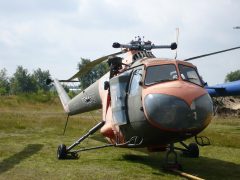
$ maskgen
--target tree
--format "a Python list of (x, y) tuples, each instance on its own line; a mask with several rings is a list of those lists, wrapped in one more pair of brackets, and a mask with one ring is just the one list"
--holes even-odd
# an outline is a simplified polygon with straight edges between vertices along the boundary
[[(107, 64), (105, 63), (101, 63), (96, 66), (90, 71), (83, 76), (81, 77), (79, 77), (80, 84), (80, 88), (83, 90), (92, 84), (105, 74), (109, 71), (109, 68)], [(91, 62), (89, 59), (87, 59), (81, 58), (81, 62), (78, 63), (78, 69), (80, 70), (84, 68), (85, 68), (86, 65)]]
[(39, 68), (36, 70), (34, 70), (33, 75), (32, 75), (34, 79), (34, 80), (36, 83), (37, 90), (49, 91), (50, 88), (51, 87), (46, 84), (46, 79), (49, 79), (50, 78), (50, 74), (48, 70), (44, 71), (43, 71)]
[(4, 68), (0, 70), (0, 95), (4, 95), (9, 93), (10, 88), (9, 79), (7, 76), (7, 70)]
[(236, 71), (231, 72), (227, 74), (225, 78), (225, 82), (230, 82), (238, 80), (240, 80), (240, 70), (236, 70)]
[(36, 92), (37, 89), (36, 82), (33, 76), (29, 74), (27, 69), (25, 69), (21, 66), (18, 66), (15, 73), (14, 74), (10, 81), (10, 85), (11, 91), (13, 94), (26, 93), (32, 92)]

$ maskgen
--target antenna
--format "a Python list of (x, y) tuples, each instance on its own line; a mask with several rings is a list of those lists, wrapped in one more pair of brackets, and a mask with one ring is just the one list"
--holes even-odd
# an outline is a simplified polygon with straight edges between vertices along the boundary
[[(179, 28), (176, 28), (176, 42), (178, 46), (179, 31)], [(176, 48), (175, 55), (175, 60), (177, 57), (177, 49), (179, 48)]]

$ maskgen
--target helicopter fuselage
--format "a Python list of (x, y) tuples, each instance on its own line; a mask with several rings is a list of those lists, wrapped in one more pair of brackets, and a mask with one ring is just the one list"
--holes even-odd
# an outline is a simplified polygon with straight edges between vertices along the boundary
[[(211, 122), (213, 111), (213, 104), (210, 96), (203, 86), (203, 82), (198, 74), (196, 67), (190, 63), (177, 60), (153, 58), (145, 58), (132, 62), (130, 66), (123, 67), (111, 77), (110, 73), (108, 73), (68, 102), (64, 107), (66, 112), (70, 115), (77, 114), (93, 110), (102, 108), (102, 118), (105, 123), (100, 131), (111, 143), (122, 144), (128, 142), (131, 138), (135, 137), (142, 143), (136, 143), (138, 147), (146, 147), (151, 148), (164, 146), (164, 145), (181, 141), (196, 135), (204, 129)], [(108, 87), (104, 86), (108, 83)]]
[(109, 139), (113, 143), (123, 143), (129, 141), (132, 137), (136, 137), (143, 142), (138, 146), (151, 148), (181, 141), (194, 136), (203, 130), (210, 122), (212, 118), (213, 106), (211, 98), (203, 87), (203, 83), (198, 74), (196, 67), (191, 64), (186, 62), (166, 59), (146, 58), (135, 62), (126, 70), (113, 77), (109, 80), (110, 88), (106, 90), (102, 90), (101, 85), (106, 79), (100, 79), (99, 83), (100, 94), (102, 94), (103, 118), (106, 122), (100, 132)]

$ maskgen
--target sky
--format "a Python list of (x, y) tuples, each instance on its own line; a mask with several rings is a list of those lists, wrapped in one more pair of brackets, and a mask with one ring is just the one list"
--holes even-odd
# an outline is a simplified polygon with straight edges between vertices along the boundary
[[(136, 36), (144, 36), (145, 40), (149, 40), (160, 45), (166, 45), (176, 41), (176, 27), (180, 30), (178, 45), (178, 55), (177, 59), (184, 59), (203, 54), (235, 47), (240, 45), (240, 29), (232, 29), (236, 26), (240, 26), (240, 0), (203, 0), (199, 1), (187, 0), (123, 0), (119, 1), (115, 0), (25, 0), (0, 0), (0, 69), (6, 68), (9, 76), (13, 74), (18, 66), (20, 65), (28, 69), (30, 73), (37, 68), (44, 70), (49, 70), (52, 77), (60, 79), (67, 79), (77, 72), (77, 65), (81, 57), (93, 60), (102, 56), (116, 52), (118, 51), (112, 48), (112, 42), (128, 43)], [(193, 64), (197, 66), (199, 73), (208, 84), (212, 85), (224, 82), (225, 77), (227, 73), (240, 69), (240, 50), (235, 50), (227, 53), (211, 56), (192, 61)], [(176, 51), (166, 50), (154, 50), (153, 52), (157, 57), (170, 58), (174, 58)]]

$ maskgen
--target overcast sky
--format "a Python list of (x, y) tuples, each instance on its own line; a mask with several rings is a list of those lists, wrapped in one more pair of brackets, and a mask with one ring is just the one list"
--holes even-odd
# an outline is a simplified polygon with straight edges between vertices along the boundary
[[(17, 66), (21, 65), (26, 68), (31, 72), (39, 67), (44, 70), (49, 70), (52, 76), (61, 79), (67, 79), (77, 71), (77, 64), (81, 57), (92, 59), (118, 51), (111, 47), (113, 42), (129, 43), (136, 36), (145, 36), (145, 40), (150, 40), (156, 44), (169, 44), (175, 41), (176, 37), (175, 29), (178, 27), (180, 30), (178, 54), (178, 59), (183, 59), (215, 51), (226, 49), (240, 45), (240, 30), (233, 29), (234, 26), (240, 26), (240, 0), (199, 0), (201, 1), (186, 0), (101, 0), (0, 0), (0, 69), (6, 68), (10, 76), (15, 72)], [(196, 60), (191, 62), (198, 67), (198, 69), (205, 81), (212, 85), (218, 83), (222, 83), (227, 73), (234, 70), (240, 69), (240, 49), (222, 54)], [(154, 53), (159, 57), (173, 58), (175, 55), (175, 51), (165, 50), (155, 50)]]

